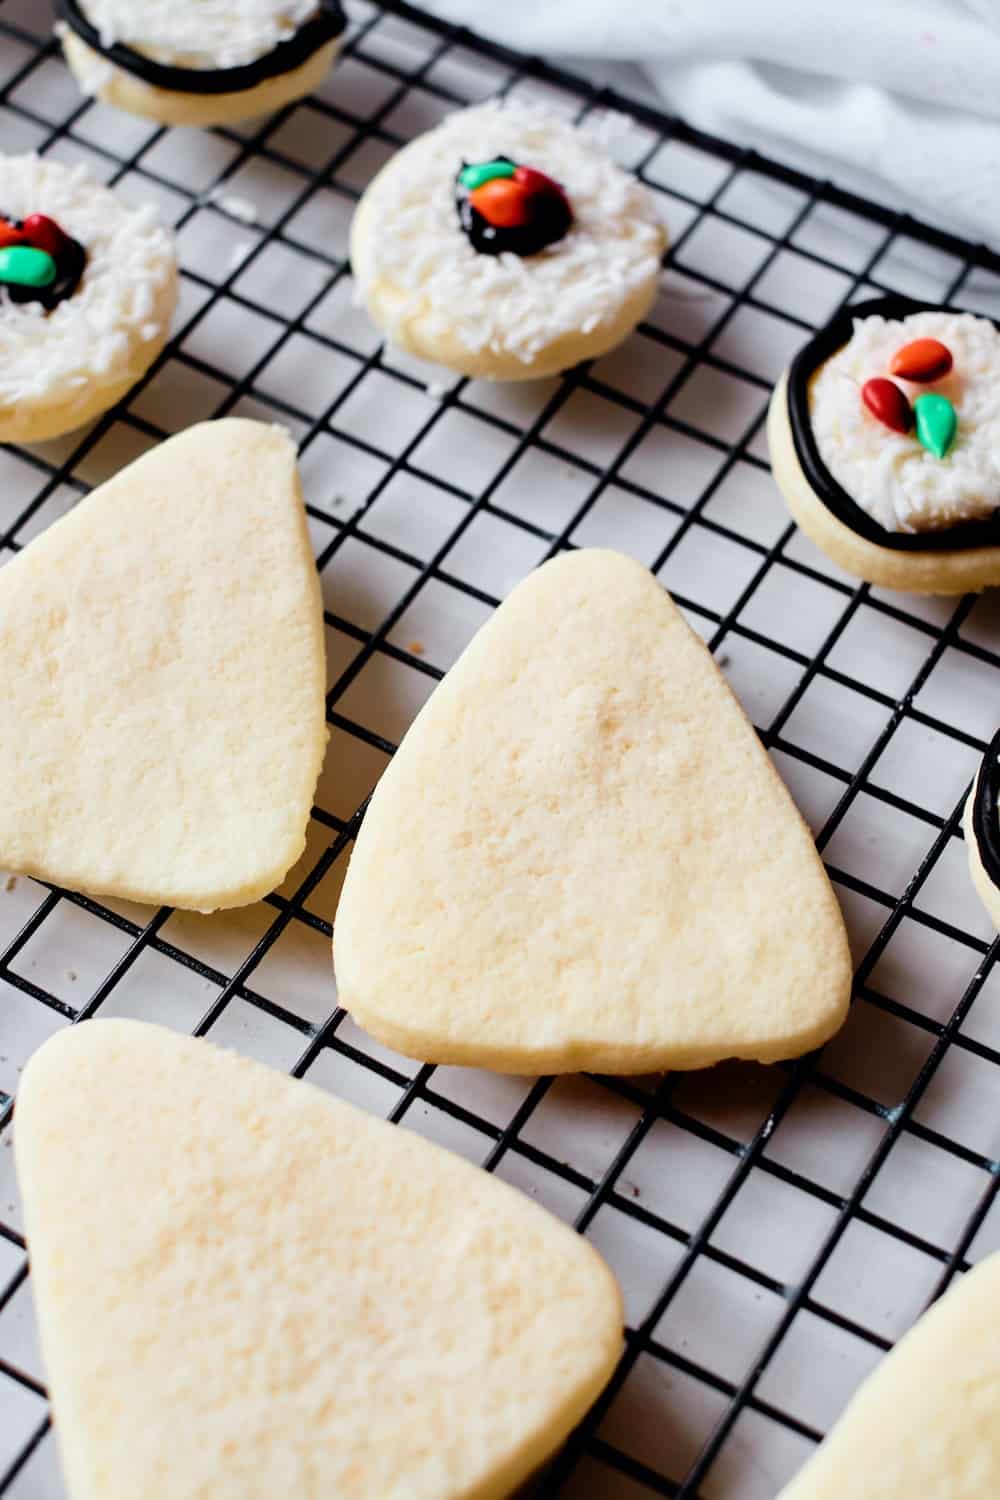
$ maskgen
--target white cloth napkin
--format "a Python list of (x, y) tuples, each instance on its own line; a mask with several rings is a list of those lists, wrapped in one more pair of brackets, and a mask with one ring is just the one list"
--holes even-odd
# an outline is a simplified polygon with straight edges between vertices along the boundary
[(807, 0), (510, 0), (487, 6), (472, 0), (424, 0), (430, 9), (524, 51), (582, 61), (590, 72), (621, 61), (640, 64), (667, 106), (695, 125), (765, 151), (805, 170), (824, 175), (944, 226), (1000, 245), (1000, 0), (838, 0), (831, 6)]

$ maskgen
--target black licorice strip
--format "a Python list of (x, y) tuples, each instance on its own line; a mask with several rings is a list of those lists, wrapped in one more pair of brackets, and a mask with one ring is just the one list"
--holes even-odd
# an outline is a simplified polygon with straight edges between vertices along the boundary
[(317, 51), (344, 31), (348, 20), (338, 0), (317, 0), (317, 15), (304, 22), (295, 34), (260, 58), (249, 63), (229, 68), (215, 69), (184, 68), (158, 62), (121, 43), (103, 47), (99, 34), (83, 14), (77, 0), (57, 0), (57, 12), (74, 33), (88, 46), (115, 65), (152, 86), (171, 91), (202, 95), (215, 95), (248, 90), (271, 78), (288, 73), (305, 63)]
[(995, 885), (1000, 886), (1000, 730), (990, 743), (977, 776), (975, 788), (972, 815), (972, 828), (981, 862), (988, 877)]
[(880, 546), (894, 551), (921, 552), (964, 550), (1000, 545), (1000, 511), (985, 520), (964, 522), (934, 532), (904, 533), (887, 531), (852, 499), (822, 461), (813, 431), (809, 402), (809, 381), (820, 366), (850, 340), (854, 319), (877, 315), (898, 320), (921, 311), (943, 311), (940, 304), (920, 302), (895, 293), (847, 306), (802, 349), (790, 365), (787, 384), (788, 412), (794, 448), (807, 482), (818, 498), (834, 516), (856, 534)]

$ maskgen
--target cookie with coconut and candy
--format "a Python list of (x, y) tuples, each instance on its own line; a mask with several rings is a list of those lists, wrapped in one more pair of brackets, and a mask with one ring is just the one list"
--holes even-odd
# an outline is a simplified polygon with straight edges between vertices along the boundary
[(177, 266), (172, 236), (157, 221), (153, 207), (130, 208), (82, 169), (32, 155), (0, 158), (0, 442), (24, 443), (55, 437), (86, 423), (114, 405), (143, 375), (167, 340), (177, 296)]
[(314, 91), (326, 77), (340, 49), (346, 18), (338, 0), (58, 0), (59, 32), (67, 62), (84, 92), (123, 110), (171, 125), (204, 126), (232, 123), (271, 112)]
[(602, 354), (623, 341), (648, 311), (657, 293), (666, 234), (648, 190), (609, 157), (598, 136), (534, 105), (494, 101), (449, 115), (437, 128), (413, 140), (388, 162), (362, 195), (351, 228), (351, 259), (359, 295), (373, 319), (393, 343), (411, 353), (474, 378), (520, 380), (548, 376)]
[(963, 828), (972, 880), (977, 892), (995, 925), (1000, 929), (1000, 731), (998, 731), (986, 751), (964, 809)]
[(800, 527), (837, 565), (872, 584), (920, 593), (952, 595), (1000, 582), (1000, 328), (990, 319), (892, 294), (845, 308), (800, 351), (775, 388), (769, 413), (768, 436), (774, 477)]

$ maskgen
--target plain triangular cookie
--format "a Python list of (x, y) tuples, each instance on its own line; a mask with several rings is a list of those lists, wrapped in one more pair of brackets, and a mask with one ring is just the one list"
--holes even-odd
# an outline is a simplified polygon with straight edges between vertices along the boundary
[(807, 829), (711, 656), (646, 569), (617, 553), (593, 549), (556, 558), (520, 584), (468, 647), (416, 720), (374, 794), (354, 849), (336, 918), (334, 948), (340, 1000), (373, 1035), (419, 1059), (532, 1073), (588, 1069), (618, 1073), (701, 1066), (729, 1056), (769, 1060), (796, 1055), (824, 1041), (845, 1019), (851, 964), (841, 914)]
[(38, 1051), (24, 1074), (17, 1102), (16, 1147), (41, 1339), (71, 1500), (202, 1500), (500, 1500), (543, 1461), (582, 1416), (613, 1370), (623, 1339), (621, 1303), (615, 1280), (591, 1246), (519, 1192), (433, 1144), (232, 1053), (138, 1022), (97, 1020), (61, 1033)]
[(202, 910), (246, 904), (274, 887), (300, 855), (326, 741), (323, 618), (292, 443), (284, 429), (232, 418), (198, 425), (156, 447), (106, 483), (29, 545), (0, 574), (0, 867), (90, 892)]
[(994, 1254), (967, 1274), (919, 1320), (857, 1392), (829, 1436), (791, 1484), (782, 1490), (779, 1500), (931, 1500), (995, 1500), (1000, 1493), (1000, 1254)]

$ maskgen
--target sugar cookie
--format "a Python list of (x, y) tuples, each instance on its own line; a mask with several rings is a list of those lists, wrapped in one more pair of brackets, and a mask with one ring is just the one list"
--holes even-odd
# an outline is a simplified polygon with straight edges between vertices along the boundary
[(972, 880), (978, 893), (995, 925), (1000, 929), (1000, 730), (988, 747), (964, 809), (963, 828)]
[(767, 430), (774, 476), (797, 522), (819, 547), (845, 570), (876, 585), (922, 593), (957, 594), (1000, 582), (1000, 338), (1000, 328), (988, 319), (891, 295), (855, 305), (838, 314), (797, 356), (773, 393)]
[(92, 420), (120, 400), (144, 373), (167, 341), (177, 295), (177, 268), (172, 236), (157, 223), (153, 208), (129, 209), (81, 167), (72, 168), (47, 158), (27, 155), (0, 158), (0, 442), (27, 443), (57, 436)]
[(351, 229), (351, 260), (359, 294), (373, 319), (393, 342), (412, 353), (477, 378), (513, 380), (547, 376), (606, 352), (624, 339), (648, 311), (656, 296), (666, 236), (650, 194), (634, 177), (613, 163), (595, 137), (536, 106), (495, 101), (450, 115), (440, 126), (410, 143), (386, 165), (362, 195)]
[(590, 1070), (618, 1073), (698, 1067), (732, 1056), (769, 1061), (819, 1046), (844, 1020), (852, 977), (842, 915), (808, 832), (763, 748), (706, 649), (646, 569), (619, 554), (592, 549), (559, 557), (521, 583), (472, 642), (416, 719), (374, 793), (353, 852), (335, 922), (334, 949), (340, 1001), (369, 1032), (406, 1054), (431, 1062), (472, 1064), (520, 1074)]
[(314, 91), (326, 77), (339, 51), (346, 20), (338, 0), (58, 0), (59, 30), (66, 59), (84, 92), (118, 108), (171, 125), (204, 126), (232, 123), (271, 112)]
[(992, 1500), (1000, 1491), (1000, 1256), (994, 1253), (969, 1272), (915, 1324), (864, 1383), (813, 1458), (779, 1496), (780, 1500), (914, 1500)]
[(407, 1130), (371, 1117), (315, 1088), (206, 1043), (138, 1022), (96, 1020), (62, 1031), (39, 1049), (25, 1070), (17, 1098), (16, 1150), (42, 1347), (70, 1500), (156, 1494), (162, 1500), (505, 1500), (558, 1446), (603, 1388), (622, 1350), (622, 1306), (615, 1279), (588, 1243), (513, 1187)]
[(242, 419), (199, 424), (146, 453), (32, 542), (0, 574), (0, 866), (78, 890), (202, 910), (246, 904), (274, 888), (301, 853), (326, 739), (323, 615), (298, 481), (294, 446), (284, 430)]

